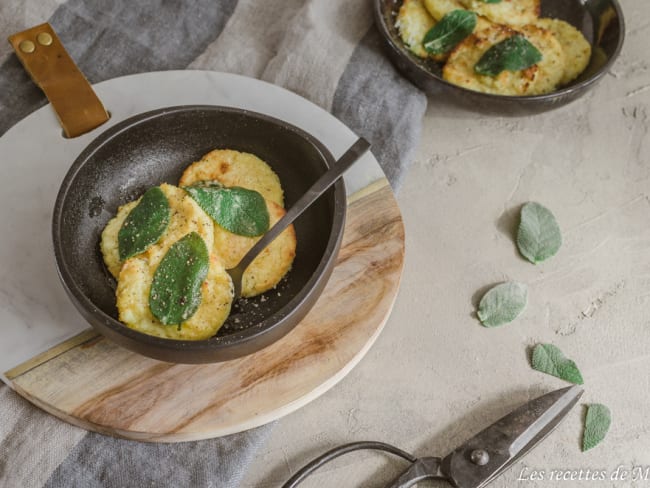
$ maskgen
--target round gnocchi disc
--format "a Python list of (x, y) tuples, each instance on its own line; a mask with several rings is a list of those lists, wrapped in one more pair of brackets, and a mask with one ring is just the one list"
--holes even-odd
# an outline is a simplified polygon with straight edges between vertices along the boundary
[[(203, 238), (209, 250), (213, 244), (213, 227), (212, 220), (184, 190), (169, 184), (161, 184), (160, 187), (169, 202), (170, 212), (170, 221), (165, 232), (158, 241), (138, 256), (146, 255), (148, 260), (159, 262), (172, 244), (185, 235), (195, 231)], [(122, 264), (119, 257), (118, 233), (131, 210), (137, 205), (140, 199), (123, 205), (119, 208), (116, 216), (108, 222), (102, 233), (100, 244), (101, 251), (106, 265), (111, 274), (117, 279), (119, 275)]]
[(120, 321), (130, 328), (149, 335), (176, 340), (203, 340), (214, 336), (229, 315), (233, 298), (232, 282), (219, 257), (211, 253), (208, 274), (201, 287), (201, 302), (195, 314), (180, 325), (163, 325), (153, 315), (149, 306), (149, 296), (156, 266), (144, 257), (136, 257), (126, 260), (120, 271), (116, 296)]
[(180, 180), (179, 186), (189, 186), (200, 181), (216, 181), (228, 187), (237, 186), (257, 191), (266, 199), (274, 202), (283, 207), (284, 203), (283, 190), (278, 176), (267, 163), (253, 154), (225, 149), (217, 149), (206, 154), (198, 161), (187, 167)]
[(563, 85), (568, 84), (576, 78), (585, 70), (589, 63), (591, 56), (591, 46), (582, 33), (572, 25), (560, 19), (543, 18), (535, 22), (535, 25), (550, 31), (554, 34), (562, 47), (566, 59), (564, 72), (560, 84)]
[(435, 21), (425, 8), (421, 0), (404, 0), (396, 19), (396, 25), (399, 31), (401, 39), (410, 51), (422, 58), (426, 58), (430, 55), (424, 48), (422, 42), (428, 31), (435, 25)]
[[(443, 70), (443, 76), (445, 80), (465, 88), (486, 93), (519, 96), (541, 94), (551, 92), (557, 87), (564, 71), (564, 54), (559, 43), (550, 31), (533, 26), (525, 26), (517, 30), (504, 26), (495, 24), (489, 28), (477, 32), (467, 38), (460, 44), (452, 52)], [(496, 76), (480, 75), (474, 71), (474, 67), (488, 49), (498, 43), (518, 33), (523, 34), (542, 54), (542, 61), (524, 70), (512, 71), (503, 71)]]
[(465, 8), (471, 10), (493, 22), (512, 26), (529, 24), (538, 19), (540, 12), (540, 0), (502, 0), (496, 3), (487, 3), (482, 0), (456, 0)]
[(536, 64), (537, 72), (534, 80), (529, 90), (528, 95), (535, 95), (549, 93), (555, 90), (562, 83), (567, 59), (564, 51), (559, 41), (553, 33), (549, 30), (538, 27), (534, 25), (527, 25), (517, 28), (542, 54), (542, 60)]
[(467, 9), (461, 4), (459, 0), (423, 0), (425, 8), (434, 19), (438, 21), (448, 13), (454, 10), (461, 9)]

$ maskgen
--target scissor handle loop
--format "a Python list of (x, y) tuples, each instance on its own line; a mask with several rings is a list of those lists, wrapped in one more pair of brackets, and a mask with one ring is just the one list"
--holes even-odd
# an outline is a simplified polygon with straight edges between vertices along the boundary
[(295, 488), (311, 474), (322, 466), (338, 457), (351, 452), (361, 450), (374, 450), (387, 452), (400, 457), (408, 461), (412, 464), (419, 460), (416, 457), (392, 445), (380, 442), (372, 441), (360, 441), (339, 446), (314, 459), (303, 467), (284, 484), (282, 488)]

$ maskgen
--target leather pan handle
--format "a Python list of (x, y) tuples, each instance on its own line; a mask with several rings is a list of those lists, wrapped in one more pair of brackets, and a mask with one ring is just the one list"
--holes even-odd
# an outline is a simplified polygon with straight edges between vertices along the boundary
[(66, 137), (76, 137), (97, 127), (109, 119), (109, 115), (87, 80), (67, 52), (49, 23), (45, 23), (24, 31), (11, 35), (9, 41), (22, 64), (38, 87), (42, 89), (55, 111)]

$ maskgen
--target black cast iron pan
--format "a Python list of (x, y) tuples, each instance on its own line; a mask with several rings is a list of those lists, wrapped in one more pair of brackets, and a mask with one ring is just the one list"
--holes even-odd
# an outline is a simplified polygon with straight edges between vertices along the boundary
[(278, 287), (261, 296), (236, 302), (230, 317), (214, 338), (201, 341), (180, 341), (153, 337), (128, 328), (117, 320), (114, 280), (105, 268), (99, 248), (100, 234), (119, 206), (140, 196), (147, 188), (165, 182), (176, 185), (184, 168), (212, 149), (226, 148), (253, 153), (267, 162), (280, 177), (285, 193), (285, 204), (289, 208), (334, 161), (328, 150), (311, 135), (285, 122), (260, 114), (238, 109), (213, 106), (182, 106), (157, 110), (132, 117), (107, 130), (93, 141), (75, 161), (63, 181), (56, 202), (53, 217), (53, 238), (56, 261), (60, 277), (67, 292), (77, 309), (95, 329), (118, 344), (149, 357), (171, 362), (202, 363), (228, 360), (252, 353), (270, 344), (286, 334), (301, 320), (317, 300), (332, 271), (342, 238), (346, 209), (346, 197), (343, 179), (339, 181), (295, 222), (298, 245), (293, 268)]
[(400, 72), (418, 87), (441, 100), (448, 100), (476, 111), (490, 114), (509, 115), (522, 115), (541, 112), (558, 107), (570, 102), (583, 95), (603, 77), (618, 56), (622, 47), (625, 35), (625, 28), (622, 9), (617, 0), (540, 0), (541, 16), (562, 19), (580, 30), (592, 47), (592, 54), (589, 65), (579, 77), (568, 85), (548, 94), (529, 96), (508, 96), (483, 93), (457, 86), (444, 80), (442, 76), (442, 64), (430, 59), (421, 59), (410, 52), (404, 45), (395, 24), (395, 20), (403, 1), (399, 0), (373, 0), (374, 16), (388, 56)]

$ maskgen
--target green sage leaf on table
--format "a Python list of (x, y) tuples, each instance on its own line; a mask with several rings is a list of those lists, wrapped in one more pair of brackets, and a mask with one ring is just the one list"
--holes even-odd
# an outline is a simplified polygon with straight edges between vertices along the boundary
[(211, 216), (216, 223), (228, 231), (238, 235), (253, 237), (264, 234), (269, 228), (270, 219), (266, 203), (262, 195), (255, 191), (239, 187), (197, 186), (192, 186), (184, 188), (206, 213)]
[(521, 254), (532, 263), (537, 264), (555, 255), (561, 246), (562, 240), (560, 229), (552, 212), (540, 204), (535, 202), (529, 202), (522, 207), (520, 223), (517, 236), (517, 245)]
[(122, 261), (143, 252), (150, 246), (158, 241), (167, 228), (170, 218), (170, 210), (169, 203), (163, 191), (158, 187), (152, 187), (144, 193), (140, 201), (131, 211), (123, 223), (118, 233), (118, 242), (119, 256)]
[(551, 344), (538, 344), (533, 348), (532, 361), (532, 367), (536, 370), (562, 379), (575, 384), (583, 384), (583, 378), (575, 362), (569, 359), (555, 346)]
[(481, 57), (474, 67), (474, 71), (480, 75), (495, 76), (506, 70), (509, 71), (517, 71), (525, 69), (541, 61), (543, 56), (540, 51), (521, 34), (516, 34), (490, 47)]
[(499, 326), (512, 321), (524, 310), (527, 302), (527, 285), (515, 282), (507, 282), (498, 285), (490, 289), (482, 298), (479, 304), (477, 315), (484, 326), (489, 327)]
[(611, 412), (607, 406), (600, 404), (590, 404), (587, 408), (587, 413), (585, 419), (582, 450), (584, 452), (598, 445), (605, 437), (611, 425)]
[(452, 50), (454, 47), (472, 33), (477, 23), (477, 15), (473, 12), (466, 10), (458, 9), (450, 12), (444, 15), (439, 22), (428, 31), (423, 40), (423, 45), (426, 51), (433, 54), (445, 54)]
[(173, 244), (164, 256), (154, 274), (149, 297), (149, 304), (151, 312), (163, 325), (178, 325), (192, 317), (200, 305), (202, 299), (201, 286), (206, 278), (209, 267), (209, 253), (205, 243), (198, 233), (191, 232)]

